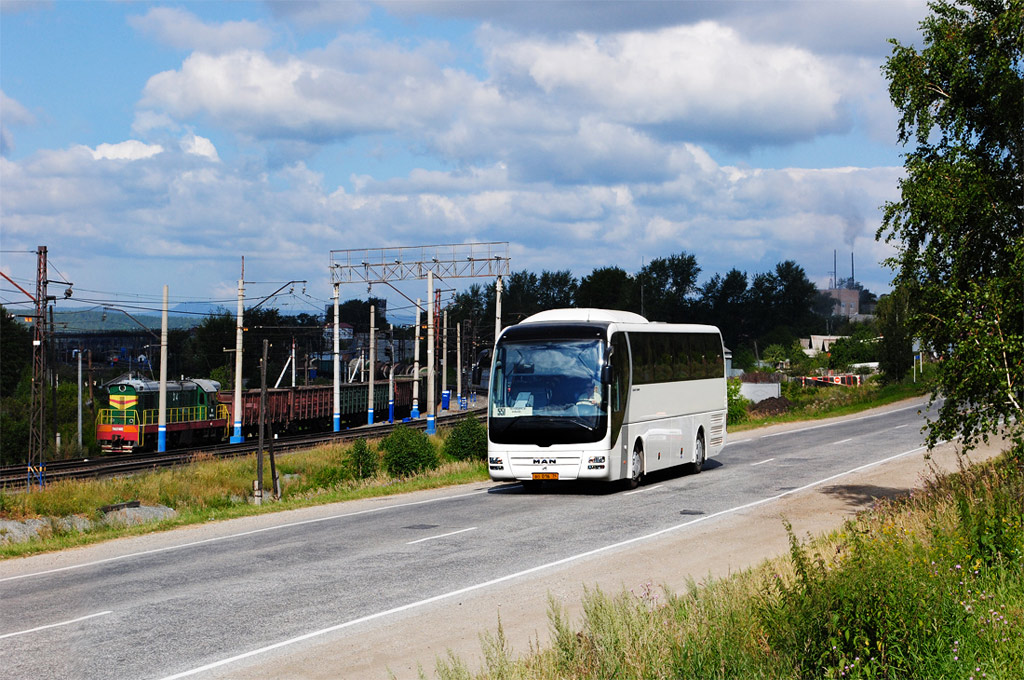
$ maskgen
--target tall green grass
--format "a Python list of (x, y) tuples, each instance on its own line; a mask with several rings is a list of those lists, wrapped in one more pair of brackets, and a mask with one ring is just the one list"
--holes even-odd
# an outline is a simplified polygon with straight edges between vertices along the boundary
[(802, 542), (791, 533), (790, 554), (733, 577), (700, 585), (692, 583), (681, 595), (652, 587), (611, 595), (595, 589), (584, 592), (582, 621), (574, 625), (556, 601), (548, 606), (552, 644), (518, 659), (501, 632), (483, 635), (484, 668), (476, 673), (455, 656), (437, 663), (436, 676), (443, 680), (730, 678), (963, 678), (967, 680), (1020, 678), (1024, 669), (1024, 451), (1019, 449), (989, 464), (962, 468), (957, 474), (934, 477), (922, 491), (900, 500), (883, 501), (830, 536)]
[(921, 378), (916, 384), (908, 380), (901, 383), (882, 384), (876, 379), (869, 379), (865, 384), (858, 386), (817, 386), (805, 387), (795, 382), (783, 384), (782, 395), (792, 403), (789, 411), (779, 415), (755, 417), (747, 411), (754, 406), (735, 400), (730, 402), (729, 431), (742, 431), (777, 423), (811, 420), (846, 415), (926, 394), (930, 391), (930, 384)]
[(487, 479), (487, 472), (482, 460), (453, 460), (442, 453), (447, 430), (417, 442), (430, 448), (436, 464), (412, 477), (401, 479), (388, 473), (382, 464), (380, 444), (361, 440), (355, 444), (327, 446), (277, 457), (277, 467), (282, 484), (282, 499), (272, 499), (269, 459), (264, 457), (264, 504), (252, 505), (253, 482), (256, 477), (256, 456), (221, 460), (199, 455), (188, 465), (109, 479), (58, 481), (41, 490), (23, 491), (0, 490), (0, 515), (3, 519), (58, 518), (76, 514), (94, 520), (103, 519), (102, 506), (136, 500), (145, 505), (162, 505), (175, 509), (177, 517), (141, 527), (99, 527), (84, 533), (55, 527), (51, 536), (26, 543), (0, 545), (0, 558), (43, 552), (126, 535), (196, 523), (361, 498), (390, 495)]

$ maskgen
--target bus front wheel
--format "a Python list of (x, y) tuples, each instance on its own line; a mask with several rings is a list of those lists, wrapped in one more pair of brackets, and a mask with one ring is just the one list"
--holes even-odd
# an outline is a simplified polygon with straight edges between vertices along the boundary
[(631, 462), (631, 475), (629, 479), (629, 488), (634, 489), (640, 485), (643, 474), (643, 453), (642, 446), (638, 443), (633, 450)]

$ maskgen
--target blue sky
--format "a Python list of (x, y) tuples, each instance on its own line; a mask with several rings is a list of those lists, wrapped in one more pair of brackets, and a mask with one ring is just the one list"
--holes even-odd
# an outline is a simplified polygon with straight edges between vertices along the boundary
[[(685, 251), (695, 255), (705, 278), (735, 267), (752, 275), (792, 258), (822, 287), (829, 282), (833, 250), (839, 250), (839, 276), (849, 276), (849, 251), (856, 252), (857, 278), (876, 293), (889, 290), (890, 272), (880, 264), (892, 247), (875, 242), (882, 202), (897, 198), (901, 164), (895, 117), (880, 70), (893, 38), (912, 43), (927, 9), (923, 2), (447, 2), (1, 2), (0, 7), (0, 269), (28, 290), (35, 281), (35, 246), (46, 245), (54, 268), (76, 284), (76, 300), (154, 301), (167, 283), (174, 301), (231, 300), (243, 255), (253, 301), (275, 290), (275, 282), (306, 279), (306, 292), (279, 298), (285, 312), (315, 312), (330, 297), (329, 250), (484, 241), (510, 241), (513, 270), (571, 270), (577, 277), (611, 264), (635, 273), (644, 261)], [(0, 303), (22, 304), (21, 294), (3, 280)], [(410, 297), (425, 296), (425, 282), (400, 285)], [(365, 287), (345, 286), (342, 299), (366, 296)], [(403, 299), (379, 286), (374, 292), (403, 307)]]

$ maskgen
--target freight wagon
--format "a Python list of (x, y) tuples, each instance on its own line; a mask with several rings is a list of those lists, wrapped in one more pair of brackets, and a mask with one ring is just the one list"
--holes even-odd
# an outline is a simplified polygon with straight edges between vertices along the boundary
[[(167, 447), (178, 448), (226, 440), (233, 422), (234, 392), (220, 389), (219, 383), (201, 378), (167, 382)], [(100, 411), (96, 426), (97, 438), (104, 452), (127, 452), (139, 450), (155, 450), (157, 446), (159, 411), (159, 381), (125, 377), (106, 385), (109, 407)], [(333, 385), (267, 389), (266, 421), (277, 432), (328, 431), (332, 428), (333, 410)], [(341, 385), (341, 418), (343, 427), (365, 424), (367, 416), (368, 383), (346, 383)], [(242, 392), (242, 434), (247, 437), (258, 433), (260, 390), (250, 389)], [(409, 415), (412, 403), (413, 378), (395, 378), (395, 417), (400, 419)], [(389, 402), (389, 385), (387, 380), (375, 380), (374, 385), (374, 409), (378, 421), (387, 419)]]

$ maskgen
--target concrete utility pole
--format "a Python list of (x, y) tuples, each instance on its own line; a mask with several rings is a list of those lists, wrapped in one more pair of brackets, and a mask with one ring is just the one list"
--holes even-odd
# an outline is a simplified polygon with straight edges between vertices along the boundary
[(444, 407), (445, 402), (449, 400), (447, 386), (447, 370), (448, 348), (448, 319), (447, 308), (443, 313), (442, 338), (441, 379), (442, 403), (442, 407)]
[(167, 441), (167, 373), (168, 331), (168, 285), (163, 285), (163, 298), (161, 324), (160, 351), (160, 377), (158, 405), (158, 452), (165, 452)]
[(495, 314), (495, 344), (502, 328), (501, 319), (501, 301), (503, 284), (500, 274), (496, 279), (495, 289), (496, 291)]
[(414, 333), (414, 367), (413, 398), (412, 404), (411, 417), (415, 419), (420, 417), (419, 404), (420, 344), (421, 320), (421, 301), (418, 297), (416, 300), (416, 319)]
[(435, 412), (436, 404), (435, 400), (434, 351), (434, 337), (435, 333), (434, 318), (433, 271), (427, 274), (428, 292), (427, 296), (428, 300), (427, 320), (428, 330), (427, 355), (428, 368), (427, 399), (427, 417), (426, 434), (431, 435), (435, 434)]
[(235, 371), (233, 429), (233, 435), (230, 439), (230, 443), (239, 443), (243, 441), (242, 430), (242, 364), (243, 330), (244, 277), (244, 268), (243, 277), (238, 280), (238, 292), (236, 326)]
[(333, 338), (333, 370), (334, 374), (333, 389), (333, 431), (337, 432), (340, 431), (340, 341), (339, 295), (340, 295), (340, 284), (334, 283), (334, 315)]
[(456, 324), (457, 337), (456, 342), (456, 355), (457, 397), (458, 409), (461, 410), (462, 406), (462, 337), (461, 333), (462, 323), (461, 321)]
[(372, 425), (374, 422), (374, 385), (376, 356), (375, 355), (375, 306), (370, 304), (369, 350), (369, 365), (368, 388), (368, 424)]
[(263, 343), (263, 349), (260, 370), (261, 378), (258, 423), (259, 432), (258, 437), (257, 462), (257, 479), (254, 484), (254, 501), (255, 505), (261, 505), (263, 494), (263, 469), (264, 441), (267, 401), (267, 384), (266, 377), (269, 343), (268, 339), (264, 338)]
[(82, 355), (83, 351), (80, 344), (77, 355), (77, 381), (78, 392), (77, 415), (77, 451), (80, 456), (83, 446), (82, 427)]

